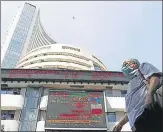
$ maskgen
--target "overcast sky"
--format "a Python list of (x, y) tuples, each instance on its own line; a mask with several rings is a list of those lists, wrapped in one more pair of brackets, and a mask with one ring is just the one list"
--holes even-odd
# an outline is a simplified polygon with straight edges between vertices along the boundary
[[(136, 58), (140, 60), (140, 62), (147, 62), (151, 63), (156, 66), (160, 70), (162, 70), (162, 2), (146, 1), (130, 1), (132, 2), (124, 1), (120, 2), (118, 1), (114, 2), (110, 1), (91, 1), (87, 2), (85, 1), (77, 2), (79, 1), (73, 2), (45, 1), (27, 1), (39, 7), (41, 15), (41, 21), (48, 34), (51, 34), (50, 37), (59, 43), (64, 43), (69, 44), (83, 48), (91, 53), (95, 54), (106, 66), (109, 70), (118, 71), (121, 69), (121, 65), (124, 60), (128, 58)], [(1, 3), (1, 39), (3, 42), (6, 36), (7, 30), (11, 23), (17, 11), (19, 6), (25, 2), (23, 1), (6, 1)], [(72, 19), (74, 15), (76, 19)], [(3, 47), (6, 45), (2, 45), (2, 49)]]

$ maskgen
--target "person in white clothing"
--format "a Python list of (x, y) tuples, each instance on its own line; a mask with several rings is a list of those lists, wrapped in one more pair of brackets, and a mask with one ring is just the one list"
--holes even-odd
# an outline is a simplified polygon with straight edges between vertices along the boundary
[[(124, 125), (129, 121), (132, 131), (137, 132), (163, 132), (162, 125), (162, 108), (158, 101), (162, 101), (162, 96), (159, 92), (158, 94), (158, 88), (160, 88), (160, 81), (161, 75), (159, 70), (151, 64), (147, 63), (142, 63), (141, 65), (137, 59), (129, 59), (125, 61), (124, 62), (122, 66), (122, 71), (124, 75), (130, 77), (131, 79), (129, 82), (128, 86), (128, 90), (126, 96), (125, 95), (126, 111), (127, 111), (125, 115), (113, 129), (114, 132), (120, 132), (123, 126)], [(154, 100), (155, 95), (156, 96), (158, 97), (158, 99)], [(161, 100), (157, 100), (159, 99), (161, 99)]]

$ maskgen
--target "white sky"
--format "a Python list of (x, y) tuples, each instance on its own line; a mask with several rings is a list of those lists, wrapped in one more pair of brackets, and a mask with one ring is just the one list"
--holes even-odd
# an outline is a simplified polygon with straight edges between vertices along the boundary
[[(51, 37), (53, 39), (59, 43), (64, 43), (69, 44), (83, 48), (88, 51), (96, 55), (106, 66), (110, 70), (114, 70), (119, 71), (121, 68), (121, 64), (125, 59), (133, 57), (138, 59), (142, 62), (148, 62), (153, 64), (162, 71), (162, 9), (161, 2), (140, 1), (134, 2), (135, 1), (130, 2), (124, 1), (120, 2), (104, 1), (90, 1), (88, 2), (84, 1), (80, 2), (78, 1), (74, 2), (66, 1), (68, 2), (50, 1), (31, 1), (30, 3), (35, 5), (40, 8), (41, 17), (41, 21), (46, 31)], [(1, 4), (1, 41), (4, 41), (9, 26), (12, 22), (13, 18), (18, 10), (18, 6), (24, 3), (24, 1), (2, 1)], [(72, 19), (73, 15), (76, 19)], [(3, 49), (1, 54), (4, 54)], [(6, 45), (2, 45), (2, 49), (3, 47)]]

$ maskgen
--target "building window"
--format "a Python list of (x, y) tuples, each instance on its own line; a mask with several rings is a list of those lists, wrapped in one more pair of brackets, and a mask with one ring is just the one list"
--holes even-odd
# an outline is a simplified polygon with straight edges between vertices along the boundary
[(1, 94), (9, 94), (20, 95), (20, 93), (21, 89), (19, 88), (2, 88), (1, 90)]
[(101, 70), (100, 66), (96, 65), (95, 63), (94, 66), (95, 71), (101, 71)]
[(36, 109), (23, 109), (22, 116), (23, 116), (23, 120), (28, 121), (33, 121), (37, 120), (37, 116), (38, 110)]
[(38, 98), (28, 97), (25, 99), (25, 103), (26, 107), (30, 109), (31, 108), (37, 108), (38, 106)]
[(48, 88), (44, 88), (42, 94), (42, 96), (46, 96), (49, 95), (49, 89)]
[(20, 125), (20, 130), (23, 131), (31, 131), (31, 132), (36, 130), (36, 127), (37, 121), (22, 121)]
[(38, 88), (34, 88), (32, 89), (28, 89), (26, 95), (28, 97), (39, 97), (39, 92)]
[(109, 123), (110, 122), (116, 122), (116, 116), (115, 112), (109, 112), (110, 113), (107, 113)]
[(105, 96), (108, 97), (113, 97), (113, 94), (112, 89), (109, 89), (105, 91)]
[(44, 110), (40, 110), (39, 113), (39, 121), (45, 121), (46, 119), (46, 111)]
[(125, 97), (126, 93), (127, 95), (127, 90), (121, 90), (121, 96), (124, 97)]
[(1, 120), (13, 120), (14, 119), (15, 111), (9, 110), (1, 110)]

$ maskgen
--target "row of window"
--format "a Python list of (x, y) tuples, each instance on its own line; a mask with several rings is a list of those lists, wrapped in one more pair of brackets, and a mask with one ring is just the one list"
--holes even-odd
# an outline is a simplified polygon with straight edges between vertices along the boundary
[(10, 51), (12, 50), (7, 50), (5, 56), (3, 60), (1, 68), (2, 67), (8, 68), (15, 67), (16, 63), (18, 60), (19, 59), (16, 52)]
[(42, 59), (30, 62), (31, 63), (26, 63), (22, 66), (27, 66), (32, 64), (46, 62), (63, 62), (72, 63), (80, 65), (85, 66), (89, 68), (91, 68), (91, 66), (85, 63), (83, 63), (81, 62), (68, 59), (61, 59), (55, 58), (57, 59), (53, 58), (54, 59), (47, 58), (49, 59)]
[(51, 42), (49, 42), (49, 40), (45, 37), (47, 36), (44, 36), (43, 32), (45, 31), (41, 30), (40, 29), (40, 24), (39, 26), (38, 24), (39, 28), (37, 36), (38, 35), (37, 41), (39, 41), (39, 42), (42, 46), (51, 44)]
[(22, 51), (23, 45), (22, 47), (21, 42), (13, 40), (10, 40), (13, 42), (9, 44), (11, 45), (7, 48), (9, 49), (7, 50), (16, 51), (20, 53)]
[(44, 30), (42, 26), (40, 21), (40, 26), (42, 30), (42, 32), (44, 36), (51, 44), (55, 44), (56, 42), (49, 37), (44, 31)]
[(39, 14), (38, 12), (36, 19), (35, 24), (33, 28), (33, 29), (30, 40), (29, 44), (27, 48), (27, 52), (31, 51), (30, 50), (30, 48), (33, 43), (32, 42), (35, 37), (35, 33), (38, 27), (38, 24)]
[(30, 41), (30, 45), (29, 45), (27, 50), (28, 52), (33, 49), (37, 48), (37, 47), (51, 44), (55, 44), (56, 42), (54, 41), (45, 33), (40, 21), (39, 16), (39, 12), (38, 14), (35, 25), (32, 35), (33, 36)]
[(27, 24), (28, 23), (31, 21), (31, 18), (27, 17), (29, 16), (22, 15), (21, 19), (18, 21), (21, 23)]
[(15, 33), (12, 38), (12, 40), (18, 41), (21, 42), (21, 46), (23, 42), (24, 44), (25, 38), (26, 40), (26, 35), (20, 34), (22, 35), (18, 34)]
[(27, 27), (25, 28), (29, 27), (32, 19), (25, 19), (24, 21), (22, 17), (21, 19), (20, 19), (18, 24), (21, 28), (22, 30), (22, 27)]
[[(1, 88), (1, 94), (20, 94), (21, 88)], [(26, 93), (27, 98), (28, 96), (31, 97), (39, 97), (39, 93), (37, 89), (36, 88), (34, 89), (28, 89)]]
[[(29, 48), (28, 46), (28, 51), (35, 49), (38, 47), (45, 45), (46, 45), (46, 42), (44, 45), (44, 41), (42, 40), (40, 39), (43, 39), (39, 36), (38, 38), (38, 35), (40, 35), (40, 33), (38, 25), (37, 24), (35, 31), (33, 31), (33, 35), (32, 33), (33, 38), (31, 38)], [(41, 40), (41, 42), (39, 41)]]
[(15, 33), (14, 31), (14, 36), (17, 38), (24, 39), (27, 35), (28, 31), (27, 33), (28, 30), (21, 30), (20, 28), (16, 28)]
[(14, 89), (16, 88), (1, 88), (1, 94), (9, 94), (20, 95), (20, 93), (21, 89), (19, 88)]
[(30, 18), (34, 13), (35, 9), (36, 8), (32, 8), (25, 5), (25, 6), (22, 12), (22, 16), (25, 16)]
[[(85, 58), (87, 57), (77, 55), (72, 53), (60, 52), (54, 52), (56, 53), (52, 52), (46, 52), (48, 53), (43, 53), (36, 55), (34, 55), (26, 59), (19, 62), (19, 64), (28, 60), (38, 57), (50, 55), (60, 55), (69, 56), (81, 59), (88, 61), (91, 59)], [(40, 50), (40, 49), (39, 48), (39, 50)]]
[(60, 65), (54, 66), (50, 66), (46, 65), (46, 66), (36, 68), (39, 69), (50, 69), (61, 70), (65, 70), (69, 69), (70, 70), (75, 70), (73, 69), (78, 70), (83, 70), (80, 68), (69, 66), (64, 66)]
[[(38, 48), (27, 53), (26, 55), (27, 55), (33, 52), (39, 51), (43, 49), (45, 50), (46, 49), (50, 49), (52, 47), (50, 46), (46, 46), (48, 47), (44, 47)], [(27, 61), (25, 60), (29, 60), (27, 59), (22, 61), (21, 62)], [(28, 51), (28, 50), (27, 49), (27, 51)], [(33, 57), (33, 56), (32, 55), (32, 57)]]
[[(40, 67), (42, 66), (38, 67), (33, 67), (30, 69), (48, 69), (61, 70), (68, 70), (66, 69), (73, 70), (83, 70), (83, 69), (75, 67), (69, 66), (65, 66), (59, 65), (55, 66), (47, 65), (43, 65), (45, 66)], [(22, 66), (22, 68), (23, 68), (23, 67)]]
[(10, 111), (5, 110), (1, 110), (1, 120), (14, 120), (15, 111), (9, 110)]
[[(105, 92), (107, 97), (115, 97), (113, 94), (113, 93), (112, 89), (110, 89)], [(120, 90), (120, 95), (121, 97), (125, 97), (126, 93), (127, 95), (127, 90)]]
[[(39, 27), (38, 22), (37, 22), (35, 26), (37, 26), (35, 28), (35, 32), (34, 30), (32, 35), (33, 37), (32, 39), (31, 37), (29, 48), (28, 46), (28, 51), (29, 51), (41, 46), (47, 45), (48, 44), (47, 40), (46, 43), (44, 37), (41, 33), (41, 31)], [(37, 19), (39, 19), (38, 17)]]
[(29, 27), (27, 26), (22, 26), (21, 24), (17, 24), (17, 27), (15, 27), (19, 30), (28, 31)]

